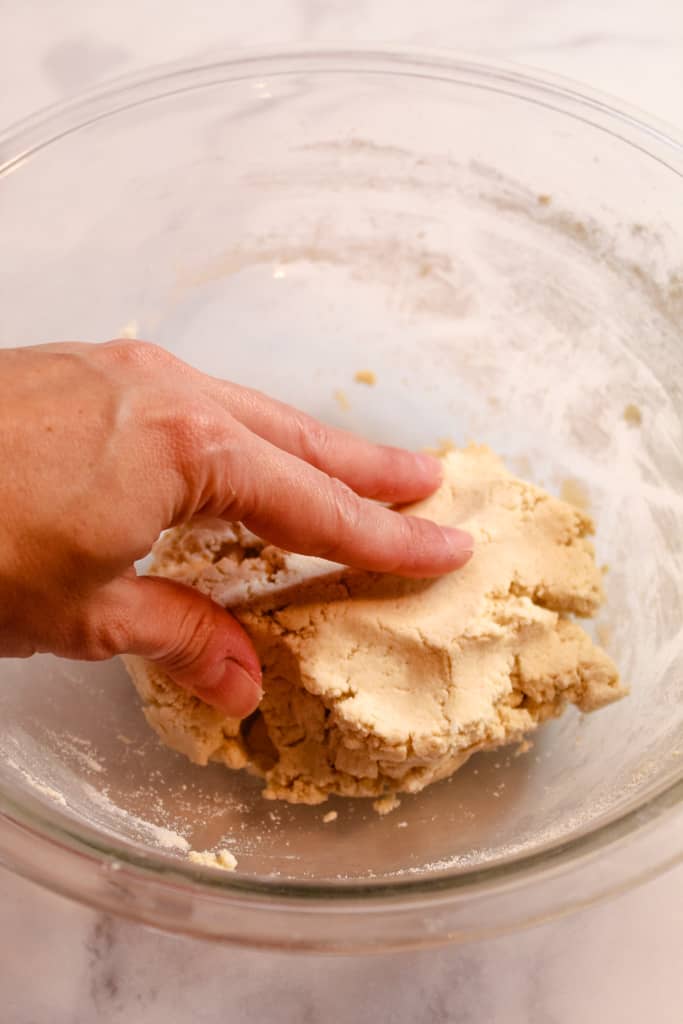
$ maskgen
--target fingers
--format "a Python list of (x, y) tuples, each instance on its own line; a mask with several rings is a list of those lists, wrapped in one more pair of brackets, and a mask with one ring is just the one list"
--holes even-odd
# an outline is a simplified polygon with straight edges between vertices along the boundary
[[(363, 569), (417, 577), (437, 576), (460, 567), (470, 558), (473, 545), (471, 535), (387, 510), (366, 497), (405, 501), (430, 493), (439, 481), (439, 464), (430, 458), (375, 446), (340, 431), (329, 430), (310, 418), (258, 394), (202, 375), (150, 345), (116, 343), (108, 349), (109, 357), (129, 373), (165, 380), (176, 371), (188, 386), (178, 389), (176, 402), (155, 393), (141, 406), (155, 437), (159, 437), (161, 475), (171, 496), (162, 527), (184, 521), (199, 513), (213, 514), (232, 520), (240, 520), (262, 537), (288, 550), (317, 555)], [(257, 436), (257, 430), (274, 441)]]
[(192, 387), (258, 436), (326, 473), (341, 480), (362, 496), (393, 503), (406, 503), (426, 497), (438, 487), (442, 474), (440, 461), (424, 453), (413, 453), (397, 448), (373, 444), (346, 431), (327, 426), (293, 407), (268, 397), (256, 390), (243, 387), (205, 375), (174, 357), (160, 347), (144, 342), (129, 342), (119, 340), (99, 346), (100, 353), (142, 373), (172, 375)]
[(240, 624), (232, 616), (199, 592), (172, 581), (152, 577), (122, 578), (108, 586), (106, 596), (100, 601), (98, 630), (107, 654), (124, 653), (137, 654), (156, 663), (180, 686), (231, 717), (244, 718), (257, 707), (262, 695), (260, 662), (248, 636)]
[(441, 467), (438, 460), (428, 455), (413, 453), (397, 448), (373, 444), (346, 431), (327, 426), (294, 408), (270, 398), (257, 391), (210, 378), (205, 378), (202, 386), (212, 398), (255, 434), (326, 473), (343, 481), (359, 494), (374, 499), (395, 503), (406, 503), (426, 497), (438, 487), (441, 479)]
[(232, 449), (229, 468), (220, 456), (216, 459), (217, 475), (211, 487), (215, 495), (228, 494), (230, 498), (227, 508), (213, 503), (207, 511), (233, 519), (239, 519), (256, 534), (285, 549), (315, 555), (363, 569), (415, 577), (437, 576), (460, 567), (472, 556), (473, 540), (469, 534), (453, 528), (441, 527), (431, 521), (400, 514), (360, 497), (340, 481), (329, 477), (315, 468), (259, 439), (242, 427), (239, 439)]

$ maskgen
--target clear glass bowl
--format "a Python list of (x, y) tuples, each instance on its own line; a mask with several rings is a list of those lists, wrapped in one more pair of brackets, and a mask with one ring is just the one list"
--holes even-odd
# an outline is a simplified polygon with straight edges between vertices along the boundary
[[(42, 115), (0, 138), (3, 301), (0, 344), (20, 345), (60, 338), (106, 339), (132, 326), (202, 369), (248, 383), (371, 437), (414, 447), (473, 438), (500, 450), (514, 469), (553, 489), (584, 494), (598, 522), (597, 556), (608, 565), (608, 604), (596, 629), (633, 687), (629, 699), (586, 719), (572, 713), (539, 731), (531, 752), (479, 755), (454, 776), (379, 818), (365, 802), (336, 801), (337, 821), (322, 824), (323, 808), (279, 806), (260, 799), (258, 781), (217, 767), (197, 768), (161, 746), (148, 730), (122, 665), (70, 663), (45, 656), (0, 664), (1, 858), (13, 868), (61, 892), (161, 927), (257, 945), (330, 950), (380, 949), (461, 939), (507, 929), (585, 904), (672, 864), (683, 849), (682, 779), (683, 559), (680, 519), (683, 508), (683, 273), (683, 147), (666, 130), (552, 78), (436, 53), (341, 52), (273, 54), (163, 70)], [(236, 874), (216, 872), (187, 862), (186, 847), (228, 846), (239, 858)], [(358, 369), (375, 371), (375, 387), (353, 382)]]

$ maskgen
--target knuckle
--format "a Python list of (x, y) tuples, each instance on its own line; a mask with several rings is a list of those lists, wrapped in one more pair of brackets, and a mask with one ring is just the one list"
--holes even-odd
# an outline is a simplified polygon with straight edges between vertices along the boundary
[(373, 452), (374, 462), (377, 477), (384, 483), (399, 481), (410, 476), (414, 469), (413, 457), (398, 449), (385, 445), (375, 447)]
[(84, 593), (88, 579), (95, 584), (104, 582), (128, 562), (128, 552), (130, 545), (130, 529), (114, 517), (103, 520), (90, 518), (75, 511), (70, 522), (55, 526), (54, 535), (59, 544), (59, 568), (64, 579)]
[(110, 612), (104, 621), (97, 623), (93, 629), (92, 640), (96, 652), (101, 653), (101, 658), (107, 658), (124, 653), (130, 648), (132, 635), (131, 623), (127, 615), (122, 612)]
[(178, 620), (172, 642), (167, 652), (164, 652), (164, 664), (170, 671), (185, 674), (200, 674), (210, 656), (211, 641), (216, 629), (215, 615), (211, 602), (195, 600), (184, 609)]
[(175, 362), (175, 358), (167, 351), (160, 346), (150, 342), (134, 339), (118, 338), (99, 346), (100, 351), (104, 358), (120, 366), (137, 370), (165, 366)]
[(130, 649), (132, 634), (132, 624), (129, 616), (123, 608), (95, 608), (82, 610), (72, 621), (67, 631), (65, 642), (66, 648), (71, 652), (70, 656), (87, 661), (100, 661), (109, 659)]
[(441, 531), (437, 524), (429, 520), (413, 516), (403, 516), (397, 515), (397, 528), (401, 530), (404, 538), (403, 547), (414, 557), (421, 558)]
[(321, 552), (321, 556), (334, 560), (344, 546), (348, 544), (349, 539), (359, 532), (362, 527), (363, 502), (345, 483), (333, 477), (330, 481), (329, 501), (330, 523), (328, 532), (330, 537), (330, 541)]
[(302, 413), (296, 413), (296, 428), (300, 447), (305, 459), (313, 465), (320, 467), (326, 463), (332, 447), (332, 437), (328, 428), (317, 420)]
[(172, 464), (184, 481), (186, 492), (194, 510), (224, 516), (230, 519), (239, 519), (250, 513), (249, 496), (253, 490), (249, 482), (251, 477), (258, 472), (257, 466), (243, 457), (243, 438), (235, 422), (220, 409), (197, 402), (182, 405), (166, 424), (166, 444)]
[(332, 496), (333, 504), (340, 528), (356, 530), (360, 525), (361, 513), (363, 506), (362, 501), (348, 485), (338, 479), (332, 478)]
[(215, 418), (212, 412), (199, 403), (192, 401), (185, 401), (172, 410), (166, 422), (167, 429), (176, 447), (180, 452), (184, 452), (187, 448), (196, 452), (197, 448), (202, 448), (216, 438), (217, 431)]
[(175, 407), (161, 413), (162, 428), (165, 435), (166, 443), (172, 454), (174, 462), (192, 479), (196, 474), (198, 461), (203, 460), (205, 465), (217, 454), (229, 457), (229, 434), (222, 416), (217, 416), (213, 408), (191, 398), (183, 397), (175, 403)]

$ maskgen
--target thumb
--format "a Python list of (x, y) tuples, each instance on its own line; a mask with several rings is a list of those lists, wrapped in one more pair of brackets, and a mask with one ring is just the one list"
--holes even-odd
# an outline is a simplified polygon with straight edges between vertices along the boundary
[(136, 654), (156, 663), (180, 686), (232, 718), (244, 718), (256, 709), (262, 695), (260, 662), (248, 635), (235, 618), (210, 599), (192, 588), (173, 581), (152, 577), (122, 577), (107, 587), (109, 601), (113, 602), (114, 621), (126, 624), (116, 645), (116, 653)]

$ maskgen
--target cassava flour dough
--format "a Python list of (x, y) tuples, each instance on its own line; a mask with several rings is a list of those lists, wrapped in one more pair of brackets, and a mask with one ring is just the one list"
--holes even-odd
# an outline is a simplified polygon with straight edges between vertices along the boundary
[(126, 659), (148, 719), (165, 743), (201, 765), (213, 760), (264, 776), (266, 797), (317, 804), (332, 794), (380, 798), (398, 792), (415, 792), (455, 771), (476, 751), (516, 742), (571, 703), (590, 712), (624, 695), (614, 663), (569, 616), (592, 616), (602, 601), (601, 576), (588, 538), (593, 526), (586, 513), (513, 476), (489, 449), (471, 446), (444, 456), (444, 483), (433, 496), (404, 510), (470, 531), (475, 536), (475, 555), (463, 569), (435, 580), (416, 581), (353, 571), (321, 560), (289, 554), (262, 542), (240, 526), (205, 520), (171, 530), (155, 546), (153, 572), (193, 585), (235, 613), (253, 638), (263, 666), (265, 693), (259, 710), (243, 722), (229, 719), (178, 687), (157, 668), (135, 657)]

